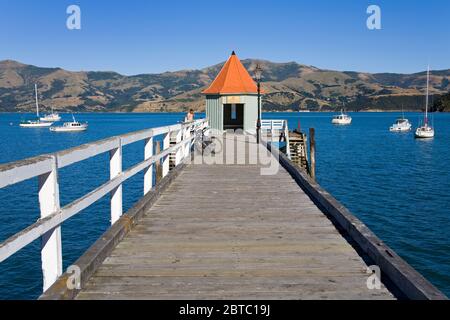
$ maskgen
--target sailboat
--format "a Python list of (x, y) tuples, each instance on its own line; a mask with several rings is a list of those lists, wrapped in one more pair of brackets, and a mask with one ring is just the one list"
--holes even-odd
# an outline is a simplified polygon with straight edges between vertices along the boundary
[(406, 132), (411, 130), (412, 126), (408, 119), (405, 118), (403, 110), (403, 104), (402, 106), (402, 117), (396, 120), (396, 123), (391, 126), (390, 129), (391, 132)]
[(415, 134), (415, 138), (422, 139), (432, 138), (435, 136), (435, 132), (432, 126), (429, 125), (428, 117), (429, 97), (429, 87), (430, 73), (430, 69), (428, 65), (427, 74), (427, 84), (426, 101), (426, 105), (424, 117), (424, 121), (423, 125), (417, 128)]
[(42, 121), (40, 120), (39, 111), (38, 93), (37, 88), (37, 84), (35, 84), (35, 96), (36, 110), (37, 120), (30, 120), (24, 121), (20, 123), (20, 127), (29, 128), (40, 128), (49, 127), (54, 123), (52, 122), (46, 121), (48, 122)]

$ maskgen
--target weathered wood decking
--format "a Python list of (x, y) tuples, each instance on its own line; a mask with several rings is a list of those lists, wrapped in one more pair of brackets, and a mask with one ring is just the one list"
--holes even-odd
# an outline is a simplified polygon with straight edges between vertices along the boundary
[(148, 211), (138, 224), (117, 246), (97, 270), (78, 295), (76, 299), (393, 299), (393, 295), (383, 286), (381, 290), (368, 290), (366, 283), (368, 276), (365, 262), (285, 170), (281, 166), (278, 174), (271, 176), (261, 176), (259, 165), (188, 165)]

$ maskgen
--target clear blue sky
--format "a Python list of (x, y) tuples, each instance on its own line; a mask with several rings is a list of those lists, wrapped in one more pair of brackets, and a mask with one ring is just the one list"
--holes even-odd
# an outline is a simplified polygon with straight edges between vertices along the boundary
[[(257, 58), (280, 62), (294, 61), (327, 69), (379, 72), (400, 72), (409, 73), (424, 70), (429, 61), (433, 69), (450, 69), (450, 0), (375, 0), (371, 1), (359, 0), (275, 0), (271, 1), (235, 0), (127, 0), (0, 0), (0, 60), (11, 59), (40, 66), (60, 67), (70, 70), (109, 70), (127, 74), (152, 73), (185, 69), (202, 68), (225, 60), (232, 50), (236, 50), (240, 58)], [(378, 4), (382, 10), (382, 30), (372, 32), (366, 28), (366, 10), (369, 4)], [(66, 27), (66, 8), (71, 4), (80, 5), (82, 13), (82, 30), (70, 32)]]

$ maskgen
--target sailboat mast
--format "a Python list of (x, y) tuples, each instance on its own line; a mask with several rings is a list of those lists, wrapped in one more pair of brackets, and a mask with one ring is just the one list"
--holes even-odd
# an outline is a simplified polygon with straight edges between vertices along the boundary
[(425, 119), (425, 124), (428, 124), (428, 116), (429, 98), (429, 86), (430, 72), (430, 68), (428, 64), (427, 75), (427, 85), (426, 98), (426, 102)]
[(39, 110), (38, 97), (37, 88), (37, 84), (35, 84), (35, 94), (36, 108), (36, 112), (38, 119), (39, 117)]

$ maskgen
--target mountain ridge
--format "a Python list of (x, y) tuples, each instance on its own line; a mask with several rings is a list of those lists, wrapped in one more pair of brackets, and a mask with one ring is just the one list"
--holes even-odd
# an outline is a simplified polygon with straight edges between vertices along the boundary
[[(114, 71), (68, 71), (61, 68), (39, 67), (12, 60), (2, 60), (0, 64), (0, 111), (26, 112), (34, 110), (33, 89), (34, 83), (38, 83), (41, 103), (44, 109), (54, 108), (59, 111), (74, 111), (119, 112), (123, 111), (140, 112), (183, 111), (192, 108), (197, 111), (204, 111), (204, 96), (200, 93), (211, 83), (222, 67), (224, 62), (200, 69), (189, 69), (127, 76)], [(369, 110), (399, 110), (403, 106), (409, 110), (422, 110), (426, 84), (426, 71), (409, 74), (393, 73), (372, 73), (352, 71), (339, 71), (323, 69), (294, 62), (274, 62), (258, 59), (246, 59), (241, 61), (250, 72), (259, 62), (263, 68), (263, 87), (265, 91), (263, 107), (265, 111), (331, 111), (345, 107), (350, 110), (360, 111)], [(436, 100), (450, 91), (450, 69), (445, 70), (435, 70), (431, 72), (431, 96)]]

